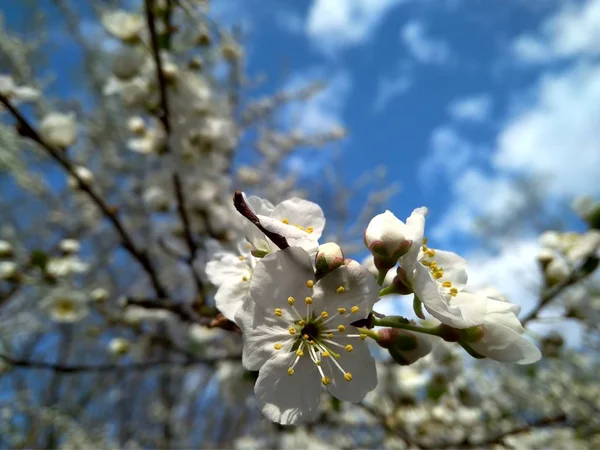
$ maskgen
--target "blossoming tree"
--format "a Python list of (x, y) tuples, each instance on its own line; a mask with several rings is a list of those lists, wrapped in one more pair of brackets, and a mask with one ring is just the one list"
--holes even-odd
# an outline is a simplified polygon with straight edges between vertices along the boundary
[[(220, 27), (211, 16), (208, 2), (185, 0), (146, 0), (139, 10), (89, 3), (111, 45), (90, 41), (78, 28), (80, 10), (57, 0), (63, 23), (82, 55), (83, 78), (65, 98), (50, 98), (48, 83), (38, 72), (44, 40), (28, 41), (15, 30), (0, 28), (0, 272), (0, 443), (6, 448), (232, 448), (452, 448), (456, 447), (559, 448), (600, 444), (600, 391), (597, 385), (598, 299), (597, 269), (600, 243), (600, 203), (588, 198), (575, 205), (588, 230), (580, 232), (547, 231), (540, 236), (539, 268), (544, 279), (537, 306), (525, 316), (520, 313), (519, 299), (509, 299), (493, 287), (468, 284), (468, 261), (455, 253), (438, 248), (426, 238), (427, 207), (418, 206), (404, 222), (384, 207), (393, 189), (380, 189), (378, 200), (365, 203), (358, 226), (351, 226), (340, 210), (349, 193), (333, 187), (336, 206), (280, 169), (282, 160), (303, 147), (317, 147), (345, 137), (342, 127), (309, 136), (272, 120), (291, 102), (309, 100), (319, 85), (256, 99), (244, 70), (243, 35)], [(561, 309), (559, 320), (576, 320), (586, 328), (583, 350), (565, 349), (559, 334), (534, 335), (529, 329), (548, 307)], [(378, 301), (398, 295), (413, 306), (409, 316), (383, 314)], [(253, 146), (256, 150), (252, 164), (240, 164), (238, 157)]]

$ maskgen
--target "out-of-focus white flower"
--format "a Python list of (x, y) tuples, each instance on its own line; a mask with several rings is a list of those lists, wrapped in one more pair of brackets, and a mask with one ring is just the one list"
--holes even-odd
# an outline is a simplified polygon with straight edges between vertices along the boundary
[(578, 265), (585, 261), (588, 257), (599, 253), (600, 247), (600, 230), (591, 229), (580, 235), (580, 236), (566, 252), (566, 257), (571, 264)]
[(249, 166), (239, 166), (237, 173), (237, 177), (240, 182), (250, 185), (254, 185), (258, 184), (262, 181), (262, 177), (259, 171)]
[(17, 278), (19, 274), (19, 270), (17, 264), (11, 261), (0, 261), (0, 280), (13, 280)]
[(63, 257), (50, 259), (46, 267), (46, 271), (51, 275), (57, 277), (61, 277), (76, 273), (85, 273), (89, 268), (89, 264), (83, 261), (76, 255), (68, 255)]
[(14, 251), (13, 247), (9, 242), (4, 240), (0, 240), (0, 258), (9, 258), (13, 256), (14, 255)]
[(92, 291), (91, 290), (90, 296), (94, 301), (99, 302), (103, 302), (109, 297), (109, 293), (106, 289), (102, 288), (97, 288)]
[[(90, 185), (94, 181), (94, 177), (92, 172), (87, 168), (83, 166), (74, 166), (74, 170), (77, 175), (85, 184)], [(70, 188), (75, 189), (79, 187), (79, 181), (73, 176), (68, 176), (68, 184)]]
[(73, 145), (77, 139), (77, 132), (75, 114), (71, 113), (64, 114), (62, 113), (53, 112), (46, 115), (42, 120), (39, 127), (40, 133), (43, 139), (47, 144), (63, 149)]
[(126, 339), (118, 337), (111, 339), (108, 345), (108, 349), (111, 354), (118, 357), (122, 356), (128, 353), (131, 347), (130, 342)]
[(157, 123), (150, 128), (146, 129), (145, 133), (139, 137), (129, 139), (126, 146), (132, 151), (143, 154), (160, 153), (164, 150), (166, 142), (166, 135), (161, 125)]
[(133, 306), (128, 306), (124, 309), (123, 318), (124, 321), (129, 324), (136, 325), (145, 321), (156, 322), (168, 321), (173, 319), (173, 314), (165, 310), (159, 309), (152, 309), (131, 305)]
[(17, 86), (11, 76), (5, 75), (0, 75), (0, 94), (7, 98), (15, 103), (19, 103), (21, 101), (31, 101), (36, 99), (40, 96), (40, 92), (36, 89), (26, 86)]
[(204, 119), (197, 130), (197, 138), (203, 149), (208, 150), (213, 150), (228, 153), (234, 150), (238, 142), (238, 131), (235, 125), (230, 119), (225, 117), (209, 116)]
[(246, 399), (252, 391), (252, 383), (246, 377), (246, 372), (238, 362), (224, 360), (219, 362), (215, 376), (219, 382), (219, 391), (227, 403), (231, 405), (238, 405)]
[(170, 207), (170, 202), (168, 196), (162, 188), (157, 186), (153, 186), (148, 188), (144, 193), (143, 197), (145, 203), (150, 210), (154, 212), (168, 212)]
[(144, 26), (144, 21), (140, 16), (122, 10), (106, 11), (101, 15), (101, 23), (109, 34), (118, 39), (124, 41), (133, 41), (138, 39), (140, 33)]
[(334, 396), (344, 401), (358, 402), (377, 385), (375, 363), (362, 334), (351, 323), (367, 317), (378, 298), (379, 287), (367, 270), (355, 262), (340, 267), (316, 282), (310, 255), (300, 247), (290, 247), (266, 256), (257, 263), (250, 286), (250, 297), (236, 313), (235, 318), (243, 333), (244, 343), (242, 363), (249, 370), (260, 370), (254, 391), (264, 415), (271, 420), (283, 424), (294, 424), (314, 419), (318, 413), (322, 384)]
[(571, 269), (567, 263), (564, 258), (555, 258), (547, 265), (544, 272), (547, 283), (552, 286), (561, 282), (567, 279), (571, 273)]
[(63, 288), (57, 288), (40, 302), (40, 308), (46, 312), (53, 321), (61, 323), (73, 323), (82, 320), (89, 312), (87, 297), (81, 292)]
[(223, 333), (221, 329), (214, 328), (210, 328), (196, 324), (192, 324), (188, 329), (188, 334), (190, 339), (193, 344), (200, 345), (208, 345), (213, 343), (218, 340), (223, 338)]
[(520, 307), (505, 301), (485, 297), (485, 318), (483, 324), (465, 332), (468, 345), (479, 354), (500, 361), (521, 364), (530, 364), (538, 361), (541, 357), (541, 352), (536, 346), (522, 336), (525, 331), (517, 316), (520, 311)]
[(128, 130), (132, 133), (138, 135), (143, 135), (146, 129), (144, 120), (142, 117), (138, 116), (133, 116), (128, 119), (127, 124)]
[(116, 53), (112, 55), (112, 73), (120, 80), (129, 80), (139, 74), (149, 56), (146, 50), (138, 46), (123, 46)]
[(243, 244), (239, 244), (239, 249), (237, 254), (229, 252), (217, 252), (206, 267), (206, 273), (211, 283), (218, 287), (215, 297), (216, 306), (223, 315), (230, 320), (234, 321), (236, 312), (242, 305), (248, 294), (250, 283), (256, 263), (256, 258), (250, 255), (249, 251), (243, 249)]
[(78, 253), (81, 247), (80, 242), (74, 239), (64, 239), (60, 241), (59, 246), (60, 251), (64, 254), (71, 254)]
[(138, 107), (144, 107), (148, 99), (151, 94), (149, 81), (143, 77), (135, 77), (130, 80), (122, 81), (115, 77), (110, 77), (104, 87), (104, 95), (108, 96), (118, 94), (125, 105), (131, 108)]

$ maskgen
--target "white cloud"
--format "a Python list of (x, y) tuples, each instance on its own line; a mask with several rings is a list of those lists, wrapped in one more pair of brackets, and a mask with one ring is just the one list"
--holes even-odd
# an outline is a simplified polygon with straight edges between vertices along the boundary
[(512, 118), (498, 136), (497, 142), (498, 148), (493, 160), (494, 165), (499, 169), (517, 173), (536, 174), (551, 181), (548, 185), (548, 193), (557, 197), (566, 198), (581, 194), (600, 194), (600, 184), (598, 180), (600, 164), (600, 65), (582, 66), (557, 75), (543, 77), (536, 87), (535, 102)]
[(387, 12), (397, 5), (407, 0), (314, 0), (309, 10), (306, 23), (306, 32), (319, 48), (328, 53), (364, 42), (369, 38)]
[(441, 64), (447, 62), (450, 58), (450, 49), (446, 42), (440, 39), (436, 39), (428, 36), (424, 25), (420, 21), (412, 20), (405, 25), (401, 31), (401, 39), (415, 59), (424, 64)]
[(461, 233), (472, 236), (477, 230), (478, 226), (477, 219), (481, 217), (493, 217), (495, 221), (494, 226), (502, 226), (501, 221), (512, 220), (515, 211), (521, 210), (527, 206), (527, 197), (518, 187), (514, 181), (509, 178), (500, 175), (496, 176), (490, 176), (472, 166), (455, 177), (451, 186), (454, 201), (432, 230), (432, 237), (446, 242), (456, 233)]
[(449, 115), (454, 119), (459, 121), (482, 122), (486, 120), (490, 117), (492, 110), (492, 97), (488, 94), (479, 94), (473, 96), (457, 99), (450, 103), (448, 110)]
[(321, 91), (306, 101), (296, 102), (288, 106), (285, 116), (287, 124), (306, 133), (315, 133), (327, 131), (333, 126), (343, 124), (343, 112), (346, 104), (346, 100), (352, 86), (350, 75), (343, 70), (330, 75), (324, 70), (316, 68), (293, 77), (286, 87), (286, 90), (296, 90), (307, 86), (312, 82), (322, 80), (327, 82), (327, 86)]
[(413, 83), (412, 77), (409, 74), (405, 73), (393, 78), (381, 77), (379, 80), (375, 97), (372, 108), (375, 113), (379, 113), (383, 111), (393, 99), (402, 95), (410, 89)]
[(600, 55), (600, 0), (589, 0), (577, 3), (565, 2), (560, 10), (545, 21), (537, 35), (525, 34), (517, 37), (513, 43), (512, 50), (521, 61), (531, 63), (540, 63), (550, 61), (559, 58), (596, 55)]

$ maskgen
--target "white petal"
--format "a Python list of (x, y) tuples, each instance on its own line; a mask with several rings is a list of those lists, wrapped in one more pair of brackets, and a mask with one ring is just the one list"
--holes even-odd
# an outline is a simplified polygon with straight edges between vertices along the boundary
[(425, 217), (427, 215), (428, 211), (426, 207), (421, 207), (414, 210), (406, 222), (406, 239), (412, 241), (413, 243), (408, 253), (401, 258), (401, 264), (408, 274), (411, 274), (414, 268), (424, 239)]
[(510, 328), (498, 323), (486, 323), (484, 325), (484, 335), (482, 339), (475, 343), (469, 345), (477, 352), (492, 359), (504, 362), (510, 362), (520, 364), (531, 364), (541, 359), (541, 352), (537, 347), (515, 331)]
[(306, 229), (310, 227), (314, 230), (310, 234), (312, 239), (317, 240), (320, 238), (325, 225), (325, 219), (323, 211), (320, 206), (315, 203), (299, 198), (293, 198), (282, 202), (275, 207), (270, 215), (277, 220), (288, 219), (291, 225), (299, 225)]
[(215, 296), (215, 300), (216, 306), (223, 315), (228, 319), (235, 322), (235, 315), (237, 311), (242, 305), (248, 295), (249, 289), (249, 282), (247, 282), (241, 281), (230, 281), (226, 282), (219, 287)]
[(244, 276), (250, 279), (252, 272), (250, 268), (249, 263), (246, 259), (240, 260), (239, 256), (229, 252), (219, 252), (214, 255), (212, 260), (207, 263), (206, 268), (206, 273), (211, 283), (218, 286), (230, 281), (241, 281)]
[(271, 202), (265, 199), (255, 196), (252, 196), (245, 198), (246, 202), (251, 209), (256, 215), (260, 214), (263, 215), (270, 216), (274, 208)]
[[(313, 233), (308, 233), (292, 225), (284, 224), (281, 220), (261, 215), (258, 215), (261, 225), (267, 230), (277, 234), (285, 238), (289, 246), (303, 248), (310, 254), (315, 254), (318, 248), (318, 241), (313, 237)], [(280, 250), (273, 244), (271, 247), (273, 252), (274, 251)]]
[(267, 361), (261, 369), (255, 385), (255, 394), (264, 415), (270, 420), (285, 425), (297, 424), (314, 420), (317, 416), (321, 393), (321, 381), (316, 367), (307, 356), (302, 357), (294, 368), (294, 374), (290, 376), (287, 371), (297, 355), (293, 352), (277, 354)]
[[(292, 341), (286, 327), (286, 323), (275, 316), (267, 316), (262, 308), (258, 308), (253, 300), (248, 298), (237, 311), (234, 317), (236, 323), (241, 328), (243, 335), (243, 345), (242, 364), (248, 370), (258, 370), (273, 356), (279, 352), (284, 352), (291, 347)], [(284, 348), (277, 350), (273, 346), (278, 343), (284, 344)]]
[(373, 306), (379, 300), (379, 287), (371, 273), (365, 268), (356, 262), (353, 262), (348, 265), (341, 266), (325, 276), (324, 278), (318, 281), (314, 288), (313, 299), (323, 305), (324, 309), (331, 314), (336, 312), (337, 308), (344, 307), (349, 311), (354, 305), (360, 308), (358, 312), (350, 315), (348, 321), (352, 322), (367, 317)]
[(266, 309), (283, 308), (288, 306), (287, 299), (291, 296), (298, 299), (303, 299), (313, 293), (306, 285), (306, 281), (315, 279), (311, 261), (305, 250), (297, 247), (290, 247), (284, 250), (269, 254), (258, 262), (255, 268), (250, 285), (250, 295), (257, 305)]
[(455, 253), (441, 250), (435, 250), (435, 255), (432, 259), (436, 261), (438, 268), (443, 268), (444, 273), (443, 277), (438, 280), (439, 284), (445, 281), (450, 281), (454, 287), (460, 291), (466, 286), (467, 280), (467, 261), (463, 258)]
[[(331, 384), (327, 386), (328, 391), (337, 398), (344, 401), (348, 401), (356, 403), (362, 400), (366, 394), (375, 388), (377, 384), (377, 374), (375, 361), (371, 354), (366, 342), (359, 339), (341, 336), (335, 338), (335, 342), (339, 343), (344, 346), (350, 344), (353, 348), (352, 352), (347, 352), (343, 349), (334, 349), (337, 353), (339, 350), (340, 357), (337, 361), (345, 372), (352, 374), (352, 381), (347, 381), (344, 377), (344, 375), (334, 363), (329, 359), (333, 357), (326, 358), (322, 358), (324, 371), (331, 379)], [(353, 327), (348, 327), (347, 332), (353, 334), (358, 334), (359, 330)]]

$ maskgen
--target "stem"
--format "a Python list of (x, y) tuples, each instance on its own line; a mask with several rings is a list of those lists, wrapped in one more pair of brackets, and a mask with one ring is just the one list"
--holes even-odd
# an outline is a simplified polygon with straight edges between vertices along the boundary
[(385, 280), (387, 273), (387, 271), (379, 271), (378, 274), (377, 280), (377, 284), (380, 286), (382, 286)]
[(377, 341), (379, 340), (379, 336), (377, 332), (374, 331), (367, 328), (359, 328), (359, 330), (362, 334), (366, 334), (369, 337)]
[(394, 288), (393, 285), (389, 285), (389, 286), (382, 288), (379, 292), (379, 297), (382, 297), (388, 295), (395, 294)]
[(382, 326), (394, 328), (403, 329), (410, 331), (422, 333), (436, 336), (440, 337), (439, 331), (439, 327), (427, 328), (405, 323), (398, 318), (389, 316), (384, 318), (380, 319), (373, 317), (373, 324), (376, 326)]

